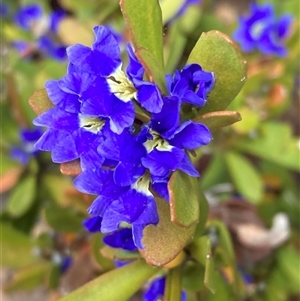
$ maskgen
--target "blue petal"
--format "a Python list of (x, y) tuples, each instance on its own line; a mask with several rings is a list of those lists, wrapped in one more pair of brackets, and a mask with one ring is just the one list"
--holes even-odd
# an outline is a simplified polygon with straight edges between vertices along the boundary
[(121, 248), (125, 250), (134, 251), (137, 249), (135, 245), (134, 244), (132, 236), (132, 230), (129, 228), (125, 228), (108, 235), (107, 235), (103, 238), (103, 242), (107, 245), (113, 248)]
[(93, 202), (87, 211), (90, 215), (97, 216), (103, 216), (106, 210), (110, 205), (113, 201), (114, 199), (107, 197), (102, 196), (98, 196)]
[(184, 155), (184, 156), (179, 166), (178, 167), (179, 170), (181, 170), (189, 175), (193, 177), (199, 177), (199, 173), (195, 168), (186, 154), (185, 152)]
[(209, 130), (205, 125), (198, 123), (193, 122), (191, 121), (187, 121), (180, 125), (180, 126), (176, 131), (173, 138), (169, 140), (169, 143), (179, 148), (191, 150), (195, 149), (201, 146), (206, 145), (210, 142), (212, 138), (211, 134)]
[(163, 100), (158, 89), (156, 85), (148, 82), (142, 82), (144, 83), (138, 85), (137, 94), (137, 100), (141, 105), (144, 108), (148, 111), (152, 113), (158, 113), (161, 111), (163, 104)]
[(174, 132), (175, 128), (179, 125), (180, 117), (179, 112), (180, 108), (180, 104), (181, 104), (178, 97), (173, 96), (171, 97), (164, 97), (164, 104), (160, 113), (154, 114), (152, 115), (151, 124), (151, 128), (155, 131), (161, 134), (162, 137), (169, 137), (167, 136)]
[(45, 126), (51, 128), (60, 130), (64, 130), (70, 132), (74, 131), (79, 129), (79, 122), (78, 115), (63, 110), (58, 107), (54, 107), (45, 112), (37, 117), (37, 118), (33, 120), (33, 124), (37, 126)]
[(83, 226), (85, 227), (87, 231), (94, 233), (95, 232), (100, 232), (102, 219), (101, 217), (95, 216), (97, 217), (92, 217), (88, 219), (87, 219), (83, 222)]
[(102, 195), (108, 197), (117, 198), (121, 195), (128, 190), (128, 187), (120, 187), (115, 184), (113, 178), (113, 171), (109, 170), (96, 169), (98, 170), (87, 170), (78, 175), (74, 182), (75, 187), (80, 191), (85, 193)]
[(43, 14), (42, 8), (40, 5), (36, 4), (28, 4), (24, 6), (17, 12), (17, 13), (14, 18), (15, 23), (20, 27), (26, 30), (30, 30), (32, 23), (33, 22), (41, 18)]
[(171, 171), (175, 171), (177, 169), (181, 162), (185, 154), (183, 150), (174, 147), (169, 151), (160, 151), (156, 149), (150, 152), (146, 158), (142, 158), (142, 162), (144, 166), (150, 170), (151, 175), (157, 176), (164, 177), (168, 176)]
[(114, 172), (114, 180), (116, 184), (122, 186), (126, 186), (130, 185), (134, 183), (144, 174), (146, 169), (142, 165), (140, 161), (136, 161), (138, 162), (120, 162), (117, 166)]
[(69, 112), (74, 113), (79, 112), (80, 107), (80, 103), (78, 100), (78, 95), (64, 92), (59, 85), (60, 80), (50, 80), (45, 83), (45, 87), (48, 95), (53, 104), (57, 105), (58, 106), (62, 109)]
[(153, 280), (151, 284), (145, 292), (143, 296), (143, 301), (157, 301), (162, 297), (164, 296), (165, 285), (166, 279), (165, 277), (161, 277)]

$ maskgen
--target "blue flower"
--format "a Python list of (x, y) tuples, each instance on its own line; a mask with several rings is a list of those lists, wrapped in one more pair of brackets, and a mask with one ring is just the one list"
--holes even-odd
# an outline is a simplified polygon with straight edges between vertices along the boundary
[[(143, 301), (158, 301), (162, 299), (164, 295), (165, 288), (166, 282), (166, 277), (161, 277), (153, 280), (150, 285), (145, 292), (143, 296)], [(183, 290), (181, 293), (181, 301), (186, 301), (187, 299), (187, 295)]]
[(24, 6), (16, 13), (16, 14), (14, 19), (16, 24), (20, 27), (25, 30), (30, 30), (34, 23), (38, 20), (42, 18), (43, 12), (42, 8), (40, 5), (36, 4), (28, 4)]
[(268, 55), (287, 56), (287, 50), (283, 44), (286, 37), (287, 37), (292, 20), (292, 16), (287, 14), (277, 19), (272, 5), (268, 3), (263, 5), (259, 5), (252, 3), (250, 7), (250, 12), (249, 16), (240, 18), (240, 24), (238, 29), (234, 32), (233, 37), (241, 46), (243, 51), (248, 52), (252, 51), (257, 48), (261, 52)]
[(106, 169), (98, 169), (94, 170), (87, 170), (83, 172), (75, 179), (74, 184), (79, 191), (86, 193), (99, 195), (87, 211), (94, 217), (85, 222), (85, 226), (88, 230), (93, 232), (100, 231), (103, 233), (110, 233), (119, 230), (119, 226), (123, 223), (129, 223), (132, 227), (133, 239), (135, 244), (139, 249), (144, 247), (142, 242), (143, 230), (146, 225), (158, 223), (158, 216), (154, 197), (149, 189), (150, 182), (146, 175), (142, 177), (132, 185), (126, 187), (115, 184), (113, 177), (113, 171)]
[(40, 129), (36, 128), (32, 128), (34, 129), (21, 129), (19, 134), (22, 145), (17, 147), (17, 146), (11, 148), (10, 156), (14, 159), (18, 161), (23, 165), (26, 165), (32, 156), (36, 156), (39, 152), (34, 146), (35, 142), (41, 137), (43, 133)]
[(9, 7), (6, 3), (2, 3), (1, 1), (0, 6), (0, 17), (3, 18), (7, 17), (9, 13)]
[(202, 69), (198, 64), (189, 64), (180, 71), (176, 70), (174, 76), (170, 75), (166, 75), (168, 90), (170, 94), (178, 97), (182, 102), (201, 107), (204, 106), (207, 100), (207, 96), (213, 87), (215, 82), (214, 75), (212, 72), (207, 72)]
[(174, 171), (178, 169), (183, 171), (191, 176), (196, 177), (200, 175), (190, 161), (185, 151), (186, 150), (193, 150), (210, 142), (212, 138), (209, 129), (204, 125), (189, 120), (181, 124), (179, 122), (179, 116), (180, 102), (178, 97), (173, 96), (164, 98), (164, 105), (160, 113), (152, 115), (152, 118), (149, 125), (144, 126), (143, 131), (140, 133), (139, 138), (143, 143), (147, 150), (147, 156), (141, 159), (143, 166), (150, 170), (151, 175), (164, 178), (169, 176), (170, 172)]
[[(70, 61), (67, 75), (60, 79), (48, 81), (45, 86), (50, 99), (55, 106), (36, 118), (33, 124), (49, 128), (35, 145), (42, 150), (51, 151), (53, 161), (59, 163), (67, 162), (79, 158), (81, 163), (82, 171), (74, 181), (75, 187), (81, 192), (97, 195), (87, 212), (92, 216), (83, 223), (90, 232), (100, 232), (109, 234), (106, 238), (107, 244), (129, 248), (145, 248), (142, 241), (144, 228), (148, 225), (156, 225), (159, 221), (154, 194), (169, 201), (168, 183), (173, 171), (181, 170), (194, 177), (200, 176), (186, 153), (210, 142), (212, 136), (206, 126), (189, 120), (181, 122), (180, 118), (181, 104), (186, 103), (201, 106), (205, 105), (206, 98), (214, 83), (213, 73), (205, 72), (198, 64), (191, 64), (167, 79), (170, 95), (163, 95), (155, 84), (143, 80), (145, 70), (137, 58), (132, 47), (128, 45), (129, 64), (126, 71), (122, 70), (119, 45), (111, 31), (102, 25), (94, 27), (95, 40), (91, 47), (78, 44), (67, 48), (67, 54)], [(149, 124), (143, 124), (136, 119), (134, 105), (142, 107), (152, 115)], [(130, 245), (127, 239), (129, 232), (132, 240)]]
[(50, 16), (43, 15), (43, 11), (41, 6), (37, 4), (29, 4), (24, 6), (16, 13), (15, 18), (15, 23), (23, 29), (28, 31), (32, 31), (36, 39), (35, 43), (22, 42), (22, 44), (18, 41), (13, 42), (13, 46), (20, 52), (23, 53), (27, 50), (33, 50), (37, 49), (44, 55), (52, 58), (59, 61), (62, 61), (66, 59), (66, 46), (57, 42), (55, 36), (57, 33), (58, 26), (61, 20), (65, 17), (66, 13), (62, 10), (53, 11)]

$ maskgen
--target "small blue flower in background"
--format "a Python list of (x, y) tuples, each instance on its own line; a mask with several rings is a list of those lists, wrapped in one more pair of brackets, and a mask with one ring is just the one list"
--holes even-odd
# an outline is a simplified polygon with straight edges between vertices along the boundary
[[(154, 193), (169, 201), (168, 182), (174, 170), (181, 170), (194, 177), (198, 178), (199, 174), (191, 162), (186, 152), (207, 144), (212, 140), (211, 133), (205, 125), (188, 120), (182, 123), (180, 119), (181, 105), (185, 103), (201, 107), (206, 103), (208, 93), (214, 86), (214, 77), (212, 73), (204, 71), (199, 65), (193, 64), (187, 66), (173, 76), (167, 76), (169, 95), (162, 95), (155, 83), (143, 80), (145, 69), (138, 60), (131, 45), (126, 48), (129, 60), (126, 71), (122, 71), (121, 51), (114, 34), (105, 26), (94, 26), (95, 40), (91, 47), (78, 44), (66, 48), (69, 60), (68, 73), (61, 79), (48, 81), (45, 85), (49, 98), (55, 106), (37, 117), (33, 123), (38, 126), (43, 126), (49, 128), (36, 143), (38, 150), (51, 151), (52, 159), (57, 164), (79, 159), (82, 171), (73, 182), (79, 191), (97, 196), (87, 211), (92, 217), (84, 221), (85, 228), (91, 232), (100, 232), (110, 234), (105, 239), (107, 243), (116, 246), (125, 247), (125, 238), (130, 234), (130, 248), (144, 248), (142, 241), (144, 228), (151, 224), (156, 225), (159, 221)], [(136, 122), (135, 106), (143, 107), (151, 117), (149, 123)], [(132, 228), (120, 230), (120, 226)]]
[(21, 129), (19, 134), (22, 145), (18, 147), (12, 147), (11, 150), (10, 154), (11, 158), (12, 158), (18, 161), (23, 165), (26, 165), (29, 161), (32, 156), (36, 156), (39, 152), (40, 151), (36, 149), (34, 145), (38, 139), (42, 136), (43, 132), (43, 131), (38, 128), (34, 128), (32, 129)]
[(250, 12), (249, 16), (240, 18), (239, 28), (234, 32), (233, 37), (241, 46), (242, 50), (246, 52), (249, 52), (257, 49), (264, 54), (270, 55), (287, 56), (287, 50), (284, 44), (284, 39), (288, 36), (290, 27), (292, 22), (292, 16), (287, 14), (277, 18), (272, 4), (267, 3), (267, 4), (260, 5), (252, 3), (250, 7)]
[(37, 49), (45, 55), (59, 61), (62, 61), (66, 59), (66, 46), (59, 43), (57, 41), (55, 38), (59, 24), (59, 22), (65, 18), (66, 14), (63, 10), (58, 10), (53, 12), (48, 16), (44, 14), (41, 6), (37, 4), (28, 4), (22, 7), (21, 7), (19, 11), (15, 14), (14, 18), (15, 24), (24, 30), (32, 32), (36, 40), (35, 43), (31, 43), (23, 41), (13, 41), (12, 45), (22, 54), (27, 54), (28, 50), (33, 49)]
[[(148, 288), (145, 292), (143, 296), (143, 301), (158, 301), (163, 299), (166, 281), (166, 277), (161, 277), (153, 280)], [(187, 294), (183, 291), (182, 290), (181, 297), (181, 301), (186, 301), (187, 299)]]
[(1, 1), (0, 6), (0, 17), (3, 18), (7, 17), (9, 13), (9, 7), (6, 3), (2, 3)]

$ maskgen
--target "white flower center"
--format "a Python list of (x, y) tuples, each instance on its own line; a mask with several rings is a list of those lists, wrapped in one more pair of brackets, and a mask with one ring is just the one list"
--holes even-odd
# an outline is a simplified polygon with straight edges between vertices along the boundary
[(264, 22), (258, 22), (252, 26), (250, 30), (250, 33), (253, 38), (257, 39), (261, 37), (262, 33), (266, 26), (265, 26)]
[(107, 82), (110, 88), (110, 91), (114, 94), (120, 99), (124, 102), (128, 102), (132, 100), (134, 98), (136, 98), (136, 94), (137, 92), (133, 84), (127, 77), (123, 71), (121, 69), (121, 65), (118, 69), (107, 78)]
[(156, 132), (152, 130), (150, 130), (150, 134), (154, 137), (153, 138), (152, 140), (148, 140), (143, 144), (145, 147), (148, 153), (149, 153), (155, 148), (156, 148), (160, 151), (170, 151), (173, 147), (165, 140)]
[(86, 130), (96, 134), (101, 130), (105, 123), (105, 120), (100, 120), (99, 118), (95, 117), (79, 116), (80, 126), (81, 128), (85, 128)]
[(135, 182), (131, 187), (141, 193), (148, 196), (152, 195), (150, 191), (149, 190), (150, 178), (148, 174), (146, 173)]

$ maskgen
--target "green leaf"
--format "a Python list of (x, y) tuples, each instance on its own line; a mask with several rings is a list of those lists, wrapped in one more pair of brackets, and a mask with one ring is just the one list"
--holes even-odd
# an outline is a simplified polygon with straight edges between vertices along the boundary
[(241, 115), (237, 112), (233, 111), (220, 111), (216, 112), (212, 112), (201, 115), (193, 119), (193, 121), (205, 124), (210, 130), (214, 130), (223, 127), (231, 125), (237, 122), (242, 120), (242, 119)]
[(199, 237), (204, 234), (203, 233), (205, 229), (205, 226), (207, 221), (209, 209), (208, 203), (205, 196), (203, 192), (199, 190), (199, 203), (200, 209), (199, 222), (197, 225), (194, 237)]
[(32, 250), (34, 246), (33, 242), (30, 237), (16, 230), (8, 224), (2, 223), (0, 224), (1, 242), (1, 251), (0, 262), (1, 266), (13, 268), (23, 267), (27, 265), (31, 264), (37, 261), (37, 258), (34, 257)]
[(141, 0), (121, 0), (120, 2), (121, 10), (125, 20), (126, 25), (129, 31), (131, 39), (138, 56), (140, 56), (141, 62), (144, 67), (149, 74), (149, 76), (158, 81), (157, 83), (162, 91), (166, 91), (164, 76), (162, 77), (164, 70), (163, 45), (163, 30), (161, 9), (157, 0), (139, 1)]
[(289, 284), (290, 287), (293, 288), (294, 293), (300, 294), (299, 280), (300, 281), (299, 269), (295, 268), (300, 266), (300, 259), (299, 252), (298, 252), (290, 246), (286, 246), (279, 249), (277, 254), (276, 255), (279, 268), (279, 269)]
[(29, 103), (34, 112), (38, 115), (42, 114), (43, 113), (54, 106), (54, 105), (49, 98), (47, 94), (46, 89), (43, 88), (43, 89), (38, 90), (32, 94), (31, 98), (30, 96)]
[(300, 156), (299, 145), (299, 141), (296, 137), (292, 137), (291, 128), (288, 124), (280, 123), (272, 121), (263, 123), (260, 129), (259, 128), (258, 136), (253, 139), (245, 139), (239, 140), (235, 146), (238, 149), (251, 154), (285, 167), (300, 172), (299, 154)]
[(242, 156), (234, 152), (230, 152), (225, 155), (226, 161), (230, 174), (235, 185), (239, 193), (240, 193), (248, 200), (254, 203), (257, 203), (261, 201), (263, 194), (264, 185), (262, 180), (259, 174), (248, 160)]
[(41, 262), (34, 264), (23, 269), (18, 271), (17, 272), (4, 288), (5, 292), (9, 293), (10, 292), (21, 290), (29, 290), (34, 288), (42, 284), (43, 284), (46, 279), (46, 275), (50, 273), (51, 265), (51, 263), (47, 262)]
[(193, 242), (189, 247), (190, 252), (193, 258), (194, 258), (205, 267), (204, 280), (204, 285), (213, 293), (215, 293), (215, 271), (213, 257), (212, 258), (211, 242), (210, 238), (207, 236), (202, 236)]
[(135, 261), (135, 262), (109, 272), (104, 274), (79, 288), (61, 299), (61, 301), (93, 301), (97, 300), (106, 301), (125, 301), (138, 291), (143, 284), (151, 277), (159, 271), (159, 270), (148, 265), (143, 261)]
[(160, 1), (160, 7), (161, 7), (163, 23), (167, 23), (170, 19), (174, 17), (184, 2), (184, 0), (162, 0), (164, 1)]
[(204, 282), (204, 274), (205, 270), (203, 265), (193, 262), (187, 262), (184, 267), (182, 279), (182, 285), (184, 290), (192, 291), (193, 292), (197, 292), (202, 290)]
[(170, 197), (171, 221), (179, 226), (186, 228), (190, 227), (190, 226), (199, 222), (199, 215), (200, 211), (199, 206), (199, 193), (200, 191), (199, 186), (199, 182), (197, 178), (191, 177), (185, 173), (177, 169), (172, 175), (168, 184), (168, 188)]
[(206, 71), (214, 72), (215, 78), (215, 86), (208, 96), (208, 101), (205, 107), (200, 109), (202, 113), (224, 110), (240, 91), (246, 78), (246, 66), (237, 45), (226, 35), (218, 31), (211, 31), (202, 34), (199, 39), (189, 57), (187, 63), (198, 63)]
[(18, 184), (14, 189), (11, 194), (8, 202), (6, 210), (11, 216), (15, 217), (19, 217), (26, 213), (29, 210), (35, 199), (36, 189), (36, 180), (34, 176), (28, 176), (19, 183)]
[(166, 264), (173, 260), (181, 251), (185, 246), (189, 242), (193, 236), (197, 225), (193, 225), (188, 228), (179, 227), (170, 220), (170, 207), (168, 203), (163, 199), (157, 198), (156, 200), (159, 217), (159, 222), (157, 226), (151, 225), (146, 226), (143, 232), (143, 239), (142, 241), (146, 248), (139, 250), (141, 254), (149, 264), (157, 266), (161, 266)]
[(53, 229), (63, 232), (77, 232), (83, 229), (82, 222), (84, 217), (82, 216), (76, 211), (71, 207), (69, 207), (65, 208), (57, 206), (53, 204), (44, 209), (44, 215), (47, 222)]
[(167, 300), (177, 301), (181, 301), (181, 268), (180, 266), (170, 270), (169, 271), (166, 278), (166, 282), (164, 294), (164, 299)]

